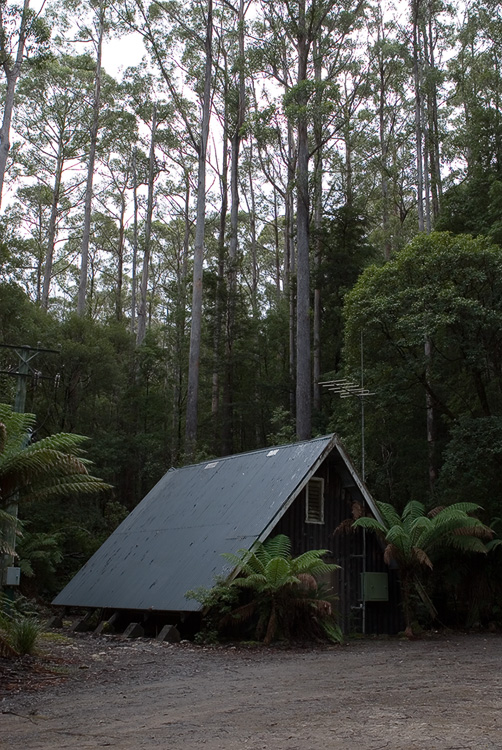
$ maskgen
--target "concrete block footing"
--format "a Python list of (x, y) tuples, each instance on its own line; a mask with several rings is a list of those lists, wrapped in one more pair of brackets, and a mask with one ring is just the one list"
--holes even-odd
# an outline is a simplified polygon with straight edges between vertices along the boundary
[(93, 616), (95, 611), (91, 610), (86, 613), (84, 617), (77, 621), (73, 628), (74, 632), (85, 632), (90, 630), (90, 621)]
[(144, 637), (145, 632), (143, 627), (138, 623), (130, 623), (125, 630), (123, 634), (123, 638), (131, 638)]
[(156, 637), (156, 640), (165, 642), (174, 643), (179, 643), (181, 639), (180, 634), (177, 628), (173, 625), (166, 624), (161, 630)]
[(114, 627), (119, 615), (116, 611), (108, 620), (102, 620), (93, 632), (93, 635), (98, 636), (104, 633), (109, 633), (114, 632)]
[(62, 616), (58, 615), (54, 615), (48, 620), (47, 625), (48, 628), (54, 628), (54, 629), (63, 627), (63, 620)]

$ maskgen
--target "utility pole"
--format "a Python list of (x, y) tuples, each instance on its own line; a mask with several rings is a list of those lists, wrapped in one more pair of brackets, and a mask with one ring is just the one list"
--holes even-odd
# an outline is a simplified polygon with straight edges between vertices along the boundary
[(19, 361), (17, 370), (11, 368), (0, 370), (0, 374), (5, 374), (17, 378), (17, 385), (14, 406), (14, 411), (18, 413), (24, 413), (25, 409), (27, 386), (27, 382), (28, 378), (33, 377), (39, 379), (43, 377), (40, 372), (30, 367), (30, 362), (36, 358), (40, 353), (47, 353), (60, 354), (60, 349), (50, 349), (39, 346), (35, 347), (31, 347), (27, 345), (18, 345), (0, 344), (0, 348), (6, 348), (15, 351)]
[[(30, 367), (30, 363), (41, 353), (59, 354), (60, 350), (43, 348), (39, 346), (33, 347), (26, 345), (21, 346), (4, 344), (0, 344), (0, 347), (14, 350), (18, 357), (18, 365), (17, 369), (0, 370), (0, 374), (4, 374), (17, 378), (17, 385), (14, 406), (14, 411), (18, 413), (24, 413), (25, 409), (28, 378), (33, 377), (38, 379), (43, 377), (40, 372)], [(9, 570), (18, 571), (18, 569), (12, 567), (15, 560), (15, 555), (4, 554), (0, 567), (0, 588), (4, 585), (16, 585), (20, 582), (18, 572), (12, 574), (12, 581), (9, 575)], [(12, 523), (6, 522), (3, 527), (2, 534), (12, 550), (15, 550), (16, 536), (16, 522)], [(17, 520), (18, 508), (16, 499), (6, 510), (12, 516)]]

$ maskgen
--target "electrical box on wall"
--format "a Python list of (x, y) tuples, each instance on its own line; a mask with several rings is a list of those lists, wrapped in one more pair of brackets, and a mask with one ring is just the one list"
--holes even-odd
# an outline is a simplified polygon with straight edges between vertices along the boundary
[(369, 602), (388, 601), (388, 574), (385, 572), (367, 572), (361, 574), (361, 597), (363, 601)]
[(20, 583), (21, 568), (17, 567), (9, 566), (11, 567), (7, 567), (5, 574), (5, 585), (10, 586), (18, 586)]

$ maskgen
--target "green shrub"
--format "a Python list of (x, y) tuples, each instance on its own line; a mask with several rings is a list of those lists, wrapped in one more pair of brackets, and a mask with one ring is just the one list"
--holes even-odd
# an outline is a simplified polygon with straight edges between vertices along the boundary
[(43, 631), (43, 625), (36, 617), (20, 617), (22, 618), (12, 619), (7, 628), (7, 636), (12, 646), (20, 655), (33, 654), (36, 649), (38, 639)]
[(37, 616), (31, 602), (22, 596), (12, 600), (4, 595), (0, 595), (0, 640), (20, 655), (33, 654), (36, 648), (38, 639), (44, 629), (40, 620)]

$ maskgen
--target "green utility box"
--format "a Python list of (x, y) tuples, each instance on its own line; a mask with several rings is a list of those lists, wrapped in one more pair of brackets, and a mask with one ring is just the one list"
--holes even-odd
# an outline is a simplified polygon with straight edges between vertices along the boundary
[(366, 572), (361, 574), (361, 596), (362, 600), (367, 602), (388, 601), (388, 574), (385, 572)]

